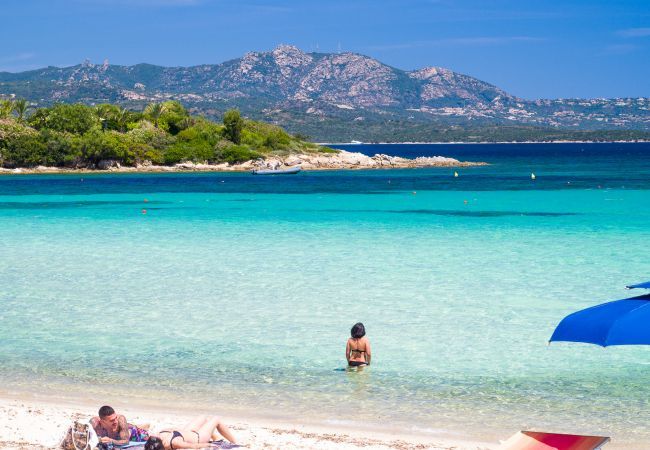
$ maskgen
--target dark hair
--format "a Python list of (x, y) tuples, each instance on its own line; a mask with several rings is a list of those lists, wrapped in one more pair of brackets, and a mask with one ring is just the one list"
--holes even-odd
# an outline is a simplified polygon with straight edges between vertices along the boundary
[(351, 330), (351, 336), (354, 338), (360, 338), (366, 335), (364, 324), (360, 322), (354, 325)]
[(161, 439), (157, 437), (149, 437), (144, 446), (144, 450), (165, 450), (164, 445)]
[(100, 408), (98, 414), (100, 418), (104, 418), (113, 415), (116, 411), (110, 406), (105, 405)]

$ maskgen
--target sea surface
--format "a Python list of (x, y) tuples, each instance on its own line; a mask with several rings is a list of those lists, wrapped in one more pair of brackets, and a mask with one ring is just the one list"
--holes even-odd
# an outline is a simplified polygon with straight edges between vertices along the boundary
[[(624, 285), (650, 280), (650, 144), (349, 145), (347, 150), (407, 156), (438, 155), (491, 163), (483, 167), (391, 170), (303, 172), (292, 176), (255, 176), (248, 173), (16, 175), (0, 177), (0, 393), (54, 393), (64, 398), (91, 397), (100, 405), (109, 402), (152, 402), (169, 411), (183, 406), (360, 428), (366, 427), (497, 440), (524, 428), (611, 435), (618, 448), (650, 448), (650, 347), (609, 347), (547, 342), (558, 322), (567, 314), (592, 305), (633, 295)], [(373, 365), (360, 372), (345, 371), (344, 347), (352, 324), (363, 321), (373, 348)]]

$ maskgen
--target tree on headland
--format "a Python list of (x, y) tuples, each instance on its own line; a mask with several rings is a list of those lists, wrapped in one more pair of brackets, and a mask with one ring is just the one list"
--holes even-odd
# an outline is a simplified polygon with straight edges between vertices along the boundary
[(101, 123), (98, 116), (93, 108), (82, 104), (66, 104), (60, 103), (48, 108), (40, 108), (28, 118), (28, 124), (37, 130), (46, 129), (62, 132), (78, 134), (83, 134), (95, 127), (99, 127)]
[(242, 119), (239, 111), (235, 109), (232, 109), (225, 112), (223, 120), (224, 126), (224, 137), (234, 143), (238, 145), (241, 143), (241, 134), (243, 126), (243, 119)]
[(23, 121), (26, 113), (29, 107), (29, 105), (25, 99), (18, 99), (13, 102), (13, 111), (16, 113), (18, 121), (21, 122)]
[(296, 133), (293, 135), (295, 139), (296, 139), (304, 141), (309, 141), (313, 138), (310, 138), (312, 137), (302, 133)]
[(120, 108), (116, 116), (116, 121), (117, 131), (124, 132), (126, 131), (131, 114), (129, 110), (125, 108)]
[(159, 126), (173, 135), (177, 135), (181, 131), (187, 128), (191, 125), (191, 120), (188, 120), (190, 116), (188, 112), (180, 102), (172, 100), (162, 103), (162, 113), (159, 119)]
[(101, 123), (102, 131), (105, 131), (108, 127), (108, 129), (112, 129), (111, 124), (113, 122), (119, 108), (118, 106), (107, 104), (102, 104), (95, 106), (94, 111)]
[(146, 117), (153, 121), (155, 128), (158, 128), (159, 120), (161, 116), (165, 110), (163, 103), (151, 103), (145, 108), (144, 113)]
[(5, 100), (0, 100), (0, 119), (5, 119), (9, 118), (10, 115), (13, 108), (13, 102), (10, 100)]
[(141, 114), (130, 111), (128, 109), (112, 104), (99, 104), (94, 107), (95, 114), (96, 114), (101, 122), (103, 131), (112, 130), (122, 132), (126, 132), (130, 123), (137, 122), (140, 117), (141, 119)]

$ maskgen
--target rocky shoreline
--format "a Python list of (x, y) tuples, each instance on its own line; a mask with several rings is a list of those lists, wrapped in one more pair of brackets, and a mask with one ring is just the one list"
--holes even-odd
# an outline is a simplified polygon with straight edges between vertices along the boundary
[(0, 174), (34, 174), (57, 173), (110, 172), (244, 172), (259, 169), (285, 169), (300, 166), (302, 170), (353, 170), (376, 169), (413, 168), (442, 167), (464, 167), (488, 165), (484, 162), (466, 162), (442, 156), (422, 157), (411, 159), (383, 154), (377, 154), (371, 157), (360, 153), (341, 150), (336, 153), (302, 154), (294, 154), (282, 157), (278, 156), (270, 156), (262, 160), (252, 160), (237, 164), (214, 164), (186, 162), (176, 164), (172, 166), (164, 166), (149, 164), (144, 164), (133, 166), (123, 166), (113, 160), (101, 160), (95, 168), (66, 168), (39, 166), (32, 168), (16, 168), (12, 169), (0, 168)]

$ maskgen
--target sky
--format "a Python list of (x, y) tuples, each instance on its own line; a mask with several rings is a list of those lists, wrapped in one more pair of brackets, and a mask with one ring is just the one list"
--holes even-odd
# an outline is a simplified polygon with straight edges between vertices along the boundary
[(307, 52), (353, 52), (367, 55), (399, 69), (413, 70), (429, 66), (445, 67), (493, 84), (516, 96), (528, 99), (547, 98), (650, 97), (650, 0), (330, 0), (2, 0), (0, 11), (0, 71), (18, 72), (49, 66), (71, 66), (86, 60), (125, 65), (148, 63), (167, 66), (214, 64), (240, 57), (248, 51), (268, 51), (280, 44), (292, 44)]

